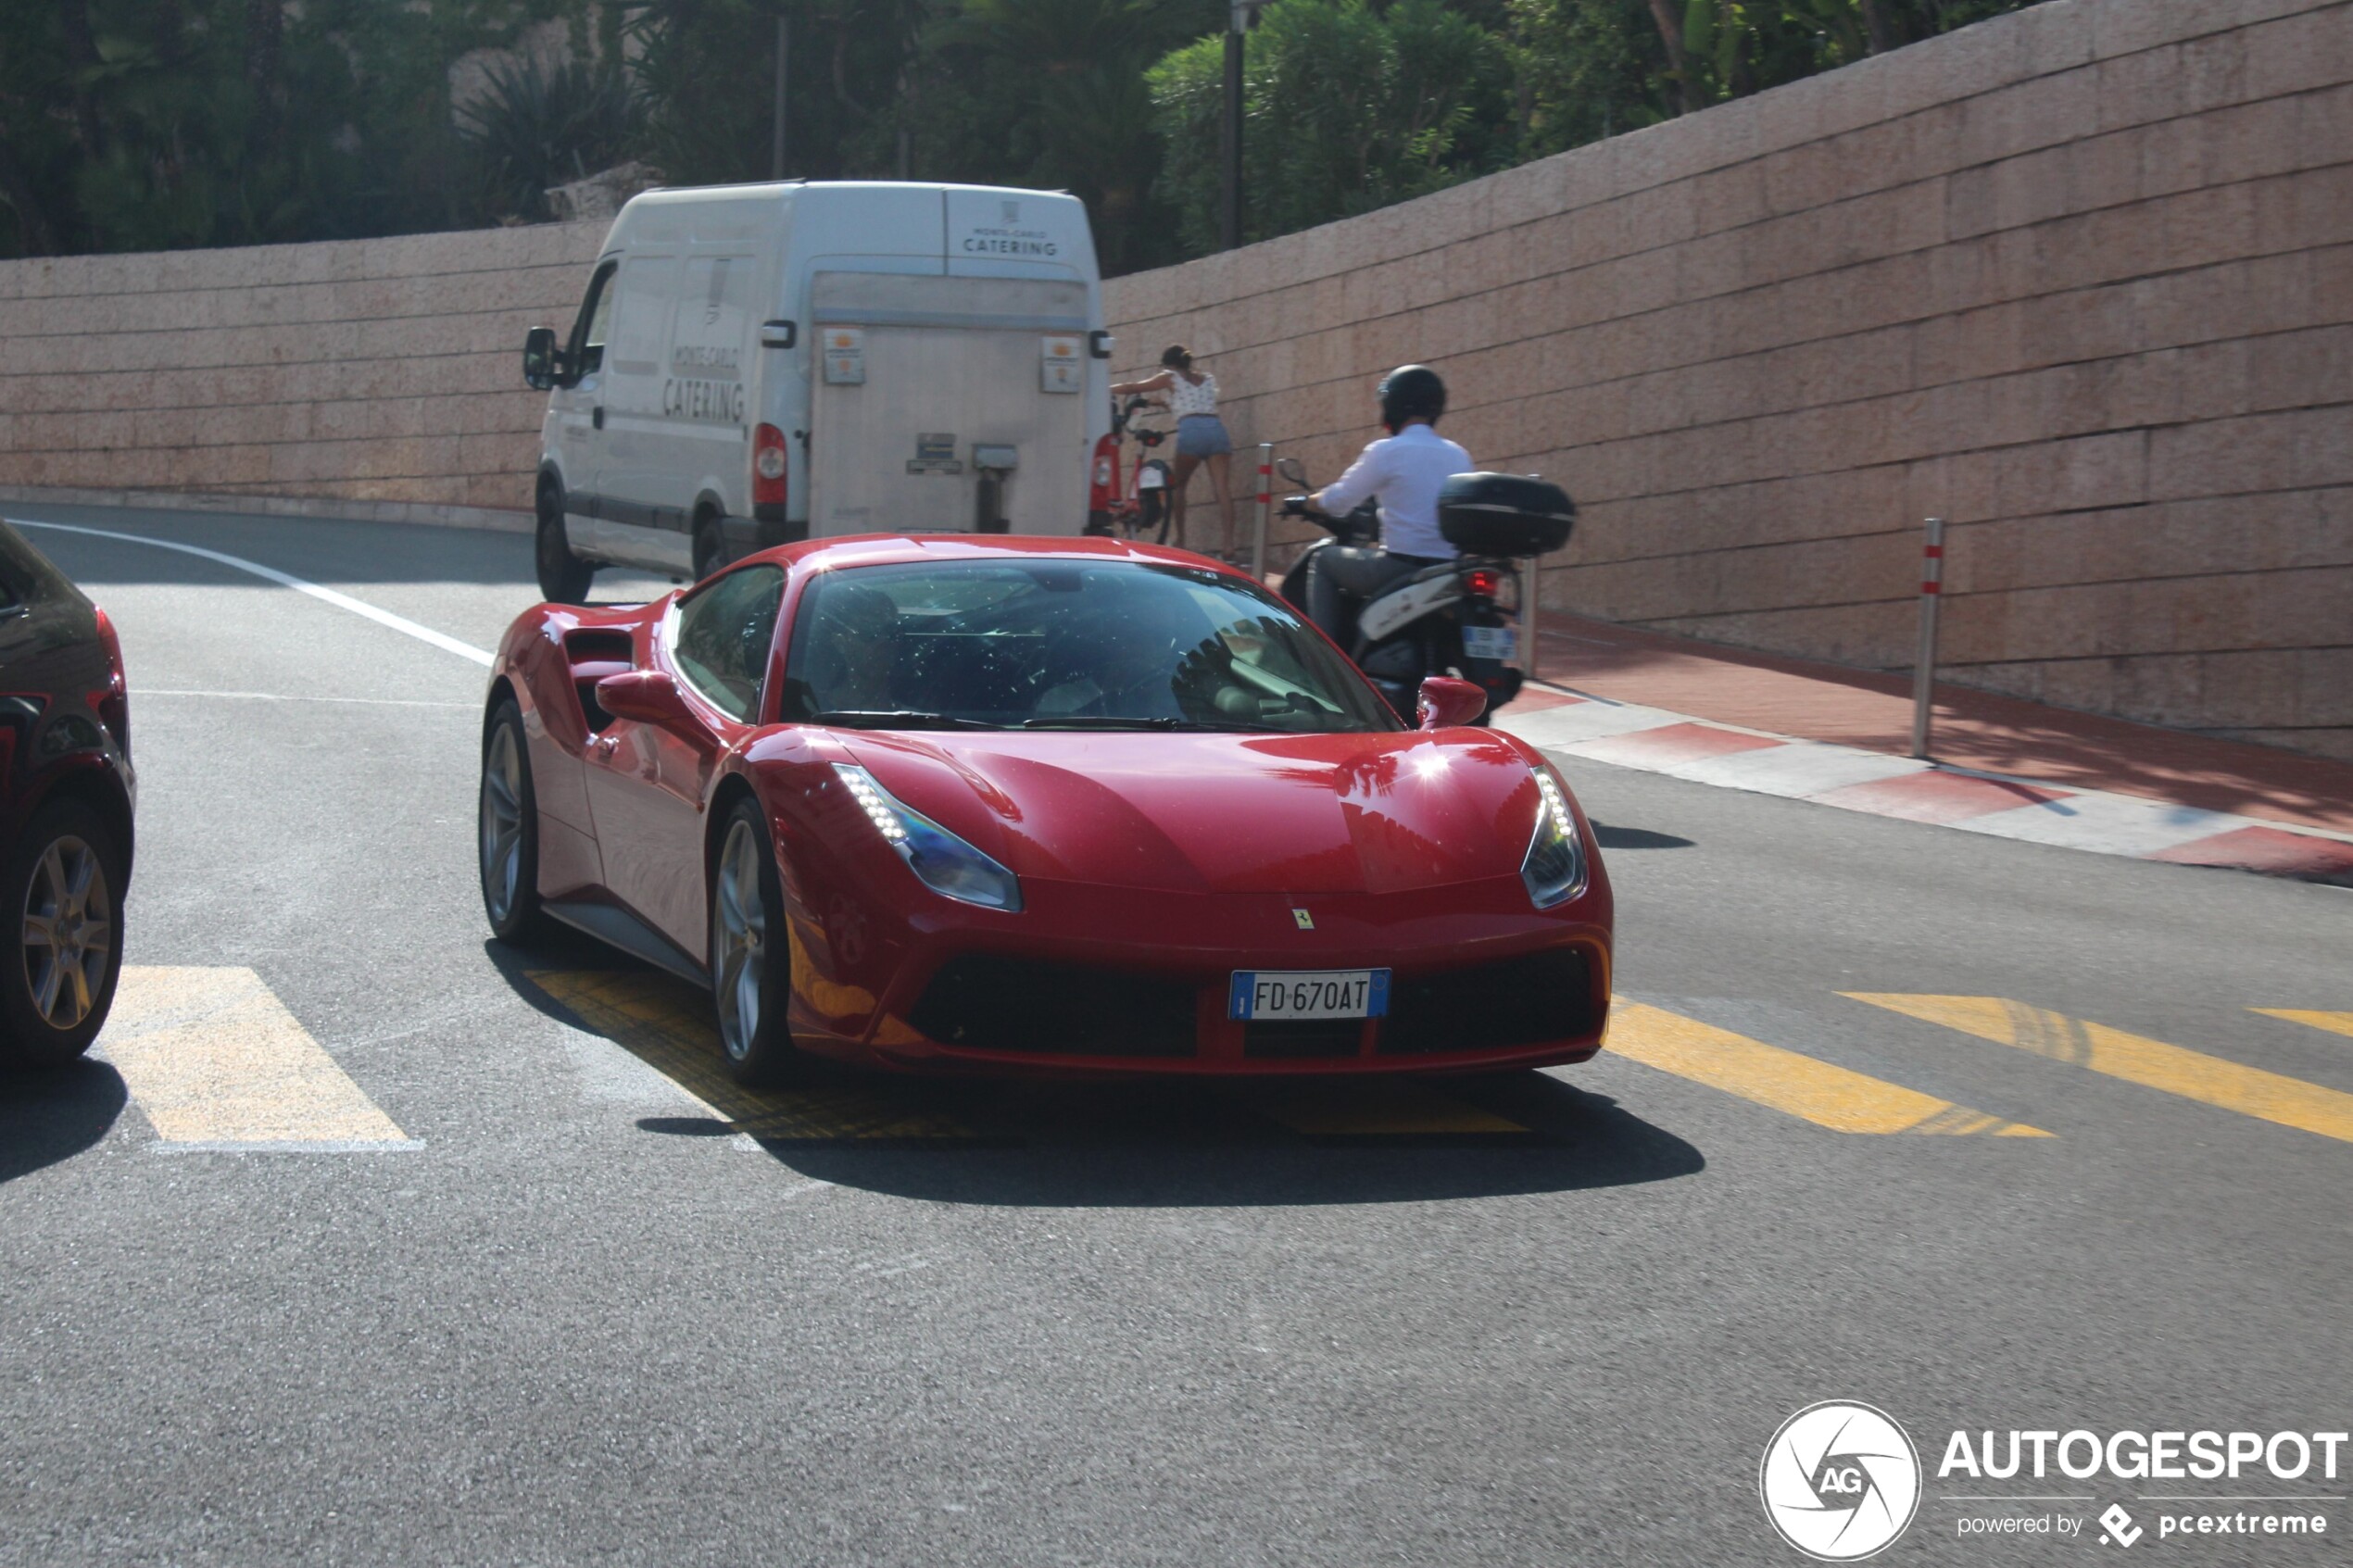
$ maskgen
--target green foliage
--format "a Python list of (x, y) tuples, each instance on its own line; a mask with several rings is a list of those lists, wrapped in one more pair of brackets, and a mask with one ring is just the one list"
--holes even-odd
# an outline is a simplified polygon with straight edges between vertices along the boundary
[(245, 0), (0, 0), (0, 255), (196, 246), (386, 233), (484, 223), (496, 215), (480, 202), (481, 171), (451, 123), (449, 65), (470, 49), (512, 44), (530, 24), (564, 14), (565, 0), (424, 0), (399, 6), (374, 0), (319, 0), (276, 8)]
[(457, 122), (483, 173), (485, 202), (497, 216), (538, 221), (548, 217), (545, 191), (623, 162), (636, 144), (635, 103), (629, 84), (619, 70), (574, 59), (555, 65), (533, 56), (487, 67), (482, 96), (457, 110)]
[(1521, 157), (1538, 157), (1652, 124), (1674, 113), (1672, 95), (1666, 91), (1667, 58), (1645, 0), (1509, 0), (1509, 22), (1517, 94)]
[[(1107, 271), (1132, 270), (1209, 250), (1216, 243), (1225, 0), (0, 0), (0, 257), (382, 234), (545, 217), (544, 189), (635, 157), (680, 185), (769, 177), (777, 18), (791, 28), (786, 172), (814, 178), (918, 178), (1069, 189), (1088, 202)], [(1371, 208), (2015, 9), (2031, 0), (1276, 0), (1246, 43), (1246, 233), (1260, 238)], [(509, 50), (467, 100), (452, 104), (452, 66), (481, 49)], [(566, 48), (542, 58), (547, 23)]]
[[(1249, 37), (1245, 70), (1244, 177), (1247, 240), (1289, 232), (1408, 198), (1505, 163), (1514, 144), (1509, 119), (1510, 54), (1504, 40), (1435, 0), (1402, 0), (1381, 11), (1364, 0), (1282, 0)], [(1223, 98), (1223, 39), (1211, 36), (1176, 52), (1152, 68), (1149, 77), (1168, 149), (1164, 181), (1181, 215), (1182, 237), (1194, 252), (1215, 248), (1219, 195), (1219, 125)]]

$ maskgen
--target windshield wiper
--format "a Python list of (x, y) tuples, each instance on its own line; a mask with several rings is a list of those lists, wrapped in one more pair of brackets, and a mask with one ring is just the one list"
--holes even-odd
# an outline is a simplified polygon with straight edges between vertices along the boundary
[(1099, 715), (1068, 715), (1035, 718), (1023, 721), (1019, 727), (1026, 730), (1043, 729), (1151, 730), (1157, 731), (1187, 730), (1204, 731), (1215, 727), (1176, 718), (1164, 717), (1127, 717)]
[(1005, 726), (940, 713), (911, 710), (828, 710), (812, 715), (803, 722), (852, 728), (916, 730), (923, 729), (975, 730), (994, 731)]

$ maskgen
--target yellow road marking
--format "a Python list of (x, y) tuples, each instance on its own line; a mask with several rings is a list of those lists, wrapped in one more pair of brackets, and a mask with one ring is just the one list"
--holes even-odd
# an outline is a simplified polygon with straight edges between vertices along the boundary
[(1617, 999), (1613, 1006), (1604, 1048), (1618, 1055), (1837, 1131), (1848, 1133), (2048, 1137), (2046, 1130), (2003, 1119), (1644, 1004)]
[(883, 1096), (853, 1086), (757, 1090), (739, 1085), (724, 1070), (708, 994), (654, 972), (534, 972), (527, 975), (543, 992), (708, 1106), (737, 1131), (768, 1141), (835, 1141), (973, 1138), (973, 1131), (950, 1118), (891, 1105)]
[(1530, 1128), (1428, 1087), (1384, 1078), (1268, 1081), (1231, 1085), (1227, 1092), (1235, 1102), (1302, 1134), (1312, 1136), (1413, 1136), (1526, 1135)]
[(344, 1072), (250, 968), (124, 966), (101, 1047), (166, 1147), (353, 1148), (415, 1147), (400, 1130)]
[(2158, 1090), (2340, 1140), (2353, 1141), (2353, 1095), (2000, 997), (1843, 993), (1852, 998)]
[(2353, 1011), (2307, 1010), (2262, 1008), (2249, 1010), (2258, 1013), (2289, 1021), (2353, 1037)]

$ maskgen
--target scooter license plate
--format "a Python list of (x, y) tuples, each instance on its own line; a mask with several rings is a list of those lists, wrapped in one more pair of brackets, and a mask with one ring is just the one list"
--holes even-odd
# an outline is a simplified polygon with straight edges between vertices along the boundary
[(1229, 992), (1229, 1019), (1256, 1021), (1358, 1019), (1386, 1016), (1391, 971), (1385, 969), (1320, 972), (1232, 972)]
[(1466, 656), (1475, 659), (1507, 661), (1516, 653), (1516, 633), (1513, 628), (1471, 625), (1463, 628), (1463, 642)]

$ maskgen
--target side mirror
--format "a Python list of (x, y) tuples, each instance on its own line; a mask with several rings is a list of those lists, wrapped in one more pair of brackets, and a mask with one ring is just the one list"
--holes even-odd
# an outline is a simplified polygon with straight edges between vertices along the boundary
[(523, 377), (527, 385), (535, 390), (546, 391), (555, 387), (558, 378), (558, 355), (556, 335), (552, 327), (539, 326), (528, 331), (523, 351)]
[(635, 671), (605, 677), (597, 684), (597, 701), (607, 712), (618, 718), (665, 727), (686, 721), (690, 714), (671, 675), (661, 671)]
[(1277, 459), (1276, 468), (1287, 481), (1302, 488), (1311, 488), (1303, 464), (1294, 458), (1283, 457)]
[[(1425, 679), (1419, 686), (1417, 707), (1418, 727), (1426, 732), (1469, 724), (1478, 719), (1487, 709), (1487, 694), (1481, 686), (1468, 681), (1448, 677), (1435, 676)], [(608, 704), (609, 710), (620, 712)]]

